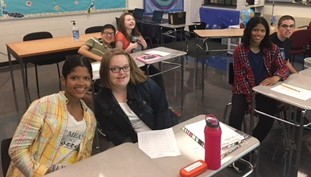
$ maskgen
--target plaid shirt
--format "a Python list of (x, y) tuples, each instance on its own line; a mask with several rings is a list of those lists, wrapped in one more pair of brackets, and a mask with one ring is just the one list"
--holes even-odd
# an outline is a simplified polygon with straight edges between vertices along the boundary
[[(23, 116), (15, 133), (10, 146), (9, 153), (12, 160), (8, 171), (7, 176), (21, 177), (26, 176), (36, 177), (43, 176), (52, 164), (58, 149), (61, 140), (65, 132), (68, 120), (67, 106), (68, 100), (65, 96), (63, 91), (59, 93), (43, 97), (33, 102)], [(81, 142), (76, 162), (80, 161), (91, 156), (92, 146), (96, 125), (93, 112), (87, 107), (83, 101), (81, 102), (84, 112), (84, 117), (87, 124), (86, 133), (82, 142)]]
[[(250, 63), (249, 59), (249, 55), (250, 49), (240, 44), (234, 51), (233, 55), (234, 67), (234, 83), (232, 86), (232, 90), (233, 94), (245, 94), (247, 102), (251, 103), (252, 99), (252, 95), (253, 91), (252, 88), (256, 86), (255, 83), (255, 79)], [(286, 65), (286, 61), (284, 60), (280, 51), (278, 47), (274, 43), (271, 49), (263, 48), (264, 58), (263, 56), (265, 67), (267, 71), (267, 78), (276, 75), (282, 77), (284, 81), (288, 77), (289, 73), (288, 69)]]

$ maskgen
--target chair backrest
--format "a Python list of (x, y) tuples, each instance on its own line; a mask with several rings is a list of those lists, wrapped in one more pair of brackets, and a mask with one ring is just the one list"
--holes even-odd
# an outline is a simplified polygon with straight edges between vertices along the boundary
[(308, 45), (310, 44), (311, 38), (311, 34), (310, 30), (306, 29), (302, 30), (298, 30), (294, 31), (292, 35), (290, 37), (291, 43), (291, 47), (292, 49), (299, 48), (304, 48)]
[(119, 24), (120, 18), (118, 17), (114, 17), (116, 18), (116, 21), (117, 29)]
[(12, 138), (10, 138), (2, 140), (1, 145), (1, 160), (2, 166), (3, 176), (6, 176), (7, 171), (9, 167), (11, 160), (11, 159), (8, 153), (9, 148)]
[(44, 32), (36, 32), (27, 34), (23, 37), (23, 41), (27, 41), (41, 39), (49, 38), (53, 38), (52, 34), (50, 32), (46, 32), (42, 31)]
[(144, 15), (144, 9), (136, 8), (135, 7), (134, 13), (135, 14), (133, 14), (135, 19), (138, 20), (142, 20)]
[(101, 31), (103, 27), (104, 26), (92, 26), (94, 27), (90, 27), (85, 30), (85, 34), (98, 32), (102, 32)]

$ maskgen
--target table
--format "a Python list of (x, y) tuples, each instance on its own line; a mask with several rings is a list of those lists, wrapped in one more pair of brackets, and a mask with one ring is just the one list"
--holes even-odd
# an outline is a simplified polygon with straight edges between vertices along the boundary
[[(168, 72), (179, 68), (181, 69), (181, 108), (183, 108), (183, 90), (184, 72), (183, 70), (184, 66), (184, 57), (186, 57), (187, 53), (183, 51), (176, 50), (164, 47), (158, 47), (154, 48), (138, 52), (130, 54), (135, 59), (137, 58), (135, 57), (141, 56), (146, 54), (146, 52), (155, 51), (157, 51), (169, 53), (169, 55), (165, 56), (164, 56), (159, 60), (153, 61), (146, 64), (147, 66), (147, 74), (150, 77)], [(150, 64), (154, 64), (155, 63), (159, 63), (160, 65), (160, 72), (156, 74), (152, 75), (149, 75), (149, 68)], [(162, 62), (164, 64), (172, 65), (175, 66), (171, 68), (166, 70), (161, 71), (161, 66)], [(174, 58), (178, 58), (176, 57), (181, 57), (180, 64), (166, 61)]]
[[(47, 177), (70, 176), (85, 177), (83, 176), (94, 177), (103, 176), (107, 177), (124, 176), (160, 177), (178, 177), (180, 169), (193, 162), (200, 159), (204, 159), (204, 148), (189, 137), (186, 133), (181, 130), (181, 128), (188, 124), (196, 122), (204, 119), (205, 115), (199, 115), (173, 127), (173, 129), (181, 154), (180, 156), (168, 157), (153, 159), (149, 158), (145, 153), (138, 148), (138, 143), (134, 144), (130, 143), (125, 143), (110, 149), (77, 163), (70, 165), (65, 168), (46, 175)], [(248, 153), (259, 148), (259, 142), (256, 138), (252, 137), (246, 141), (247, 143), (223, 159), (221, 168), (217, 170), (208, 170), (199, 176), (212, 176), (243, 156)], [(257, 159), (257, 163), (258, 165), (258, 157)], [(257, 164), (256, 168), (258, 168)]]
[(306, 76), (310, 76), (311, 78), (311, 68), (307, 68), (307, 69), (302, 70), (298, 73)]
[(91, 33), (85, 34), (80, 35), (80, 40), (76, 42), (73, 41), (72, 36), (61, 37), (44, 39), (27, 41), (21, 42), (10, 43), (6, 44), (7, 48), (8, 58), (10, 70), (12, 81), (13, 92), (16, 92), (13, 72), (12, 69), (12, 62), (11, 55), (19, 62), (22, 78), (24, 94), (26, 106), (27, 107), (29, 106), (30, 102), (28, 95), (28, 89), (26, 86), (24, 69), (23, 62), (23, 58), (28, 57), (61, 52), (69, 51), (79, 49), (79, 47), (91, 37), (100, 37), (100, 33)]
[[(263, 112), (253, 109), (252, 113), (251, 114), (251, 130), (253, 129), (254, 111), (258, 114), (264, 114), (279, 121), (281, 121), (288, 124), (299, 128), (298, 136), (297, 149), (296, 155), (295, 170), (296, 174), (297, 174), (299, 167), (300, 155), (302, 139), (303, 127), (303, 122), (306, 112), (311, 110), (311, 99), (305, 100), (305, 101), (297, 98), (286, 95), (270, 90), (272, 88), (283, 83), (291, 85), (297, 87), (305, 89), (311, 91), (311, 77), (301, 74), (292, 74), (283, 82), (279, 82), (277, 83), (273, 86), (260, 86), (260, 85), (253, 88), (253, 92), (254, 90), (252, 105), (254, 109), (255, 100), (255, 98), (254, 100), (256, 94), (261, 94), (284, 103), (291, 105), (294, 107), (302, 109), (301, 110), (300, 124), (296, 124), (282, 119), (273, 115), (268, 115)], [(290, 159), (289, 165), (291, 165), (291, 161)], [(294, 132), (293, 130), (293, 135), (291, 136), (294, 136)]]
[[(170, 37), (174, 39), (174, 42), (177, 42), (177, 33), (180, 32), (180, 42), (182, 42), (183, 38), (185, 34), (185, 32), (184, 28), (187, 26), (193, 25), (196, 23), (184, 24), (180, 24), (176, 25), (165, 23), (159, 25), (161, 30), (161, 42), (162, 46), (164, 41), (163, 39), (163, 35), (164, 36)], [(187, 39), (186, 41), (186, 45), (187, 47), (185, 51), (188, 52), (188, 48)], [(163, 29), (166, 29), (166, 31), (163, 31)], [(170, 29), (168, 32), (167, 29)], [(171, 32), (170, 34), (170, 30), (172, 30)], [(179, 43), (181, 44), (183, 43)]]
[[(207, 54), (210, 50), (208, 49), (207, 40), (209, 38), (213, 38), (232, 37), (239, 37), (243, 36), (244, 30), (245, 29), (202, 29), (200, 30), (194, 30), (194, 32), (196, 35), (196, 61), (196, 72), (195, 76), (196, 80), (196, 84), (197, 86), (198, 74), (198, 52), (198, 48), (204, 49)], [(204, 98), (204, 59), (203, 57), (202, 66), (202, 98)], [(203, 38), (203, 45), (201, 48), (198, 43), (199, 37), (202, 38)], [(215, 51), (227, 51), (227, 49), (221, 50), (223, 49), (219, 50), (212, 50)], [(204, 47), (205, 45), (206, 49)]]
[(89, 158), (74, 164), (70, 165), (65, 168), (46, 175), (46, 177), (74, 176), (77, 177), (123, 177), (127, 176), (138, 177), (169, 177), (170, 175), (162, 169), (151, 159), (142, 151), (138, 148), (136, 144), (128, 143), (123, 144), (115, 147), (93, 156)]
[[(204, 119), (206, 115), (200, 115), (193, 118), (174, 126), (173, 129), (181, 155), (173, 157), (168, 157), (153, 159), (154, 162), (163, 169), (171, 176), (175, 177), (179, 176), (179, 170), (189, 164), (199, 159), (204, 160), (204, 148), (201, 146), (190, 137), (186, 133), (181, 130), (181, 128), (187, 125)], [(215, 174), (234, 162), (245, 155), (254, 150), (256, 151), (255, 154), (258, 155), (258, 150), (260, 143), (256, 138), (252, 137), (248, 139), (246, 144), (229, 155), (222, 160), (222, 164), (219, 170), (208, 170), (199, 176), (211, 176)], [(259, 158), (257, 156), (255, 163), (257, 164), (255, 168), (258, 168), (258, 162)], [(254, 171), (257, 172), (257, 169)]]

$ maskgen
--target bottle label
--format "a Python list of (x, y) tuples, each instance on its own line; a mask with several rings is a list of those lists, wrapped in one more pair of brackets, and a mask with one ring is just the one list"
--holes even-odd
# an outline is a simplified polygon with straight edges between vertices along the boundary
[(73, 40), (75, 41), (79, 41), (79, 32), (80, 31), (76, 30), (74, 31), (73, 32)]

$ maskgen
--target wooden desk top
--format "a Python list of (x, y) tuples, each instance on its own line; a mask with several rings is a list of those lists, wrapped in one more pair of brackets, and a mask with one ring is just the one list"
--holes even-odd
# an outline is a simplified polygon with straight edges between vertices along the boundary
[(194, 30), (195, 33), (199, 36), (204, 38), (213, 37), (239, 37), (243, 36), (244, 29), (201, 29), (199, 30)]
[(44, 39), (28, 41), (18, 42), (6, 44), (8, 49), (12, 50), (13, 52), (21, 58), (26, 57), (39, 55), (66, 51), (77, 49), (85, 42), (91, 37), (100, 37), (100, 33), (91, 33), (87, 34), (81, 34), (80, 36), (80, 40), (76, 42), (73, 41), (72, 36), (60, 37)]

